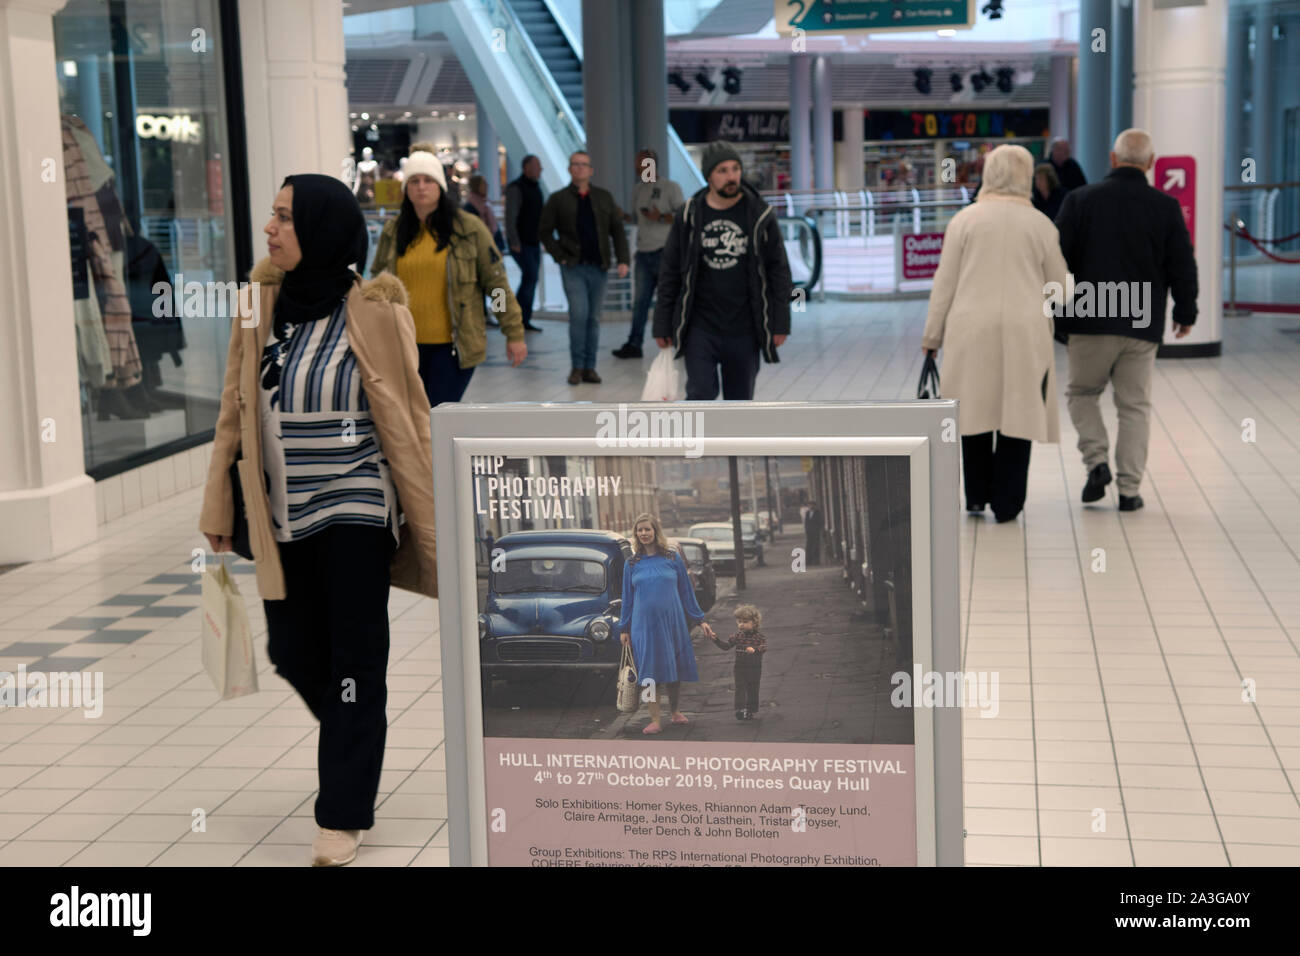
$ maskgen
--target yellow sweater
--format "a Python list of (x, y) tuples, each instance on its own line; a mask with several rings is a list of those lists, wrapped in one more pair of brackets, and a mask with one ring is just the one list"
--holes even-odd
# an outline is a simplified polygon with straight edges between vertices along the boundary
[(396, 263), (396, 274), (405, 286), (409, 297), (409, 307), (414, 319), (418, 344), (445, 344), (453, 341), (447, 289), (447, 258), (450, 246), (435, 252), (436, 240), (423, 228)]

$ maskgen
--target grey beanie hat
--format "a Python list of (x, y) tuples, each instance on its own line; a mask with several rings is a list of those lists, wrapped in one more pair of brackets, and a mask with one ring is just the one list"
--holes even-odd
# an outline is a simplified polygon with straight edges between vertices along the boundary
[(705, 178), (709, 177), (716, 166), (725, 161), (733, 160), (740, 163), (742, 159), (732, 145), (724, 141), (714, 141), (707, 146), (703, 154), (702, 171)]

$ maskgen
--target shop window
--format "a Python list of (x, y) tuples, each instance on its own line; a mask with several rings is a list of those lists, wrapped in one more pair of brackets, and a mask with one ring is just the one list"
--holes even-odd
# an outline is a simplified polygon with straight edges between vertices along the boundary
[(232, 215), (226, 200), (230, 158), (218, 0), (71, 0), (54, 19), (74, 302), (86, 469), (100, 478), (206, 440), (217, 418), (229, 337), (237, 268)]

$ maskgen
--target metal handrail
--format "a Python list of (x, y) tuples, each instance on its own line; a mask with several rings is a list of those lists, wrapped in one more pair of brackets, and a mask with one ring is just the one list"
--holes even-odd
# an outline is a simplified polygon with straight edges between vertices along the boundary
[(1226, 185), (1223, 187), (1225, 191), (1244, 191), (1270, 189), (1280, 189), (1300, 187), (1300, 181), (1290, 181), (1292, 182), (1243, 184)]

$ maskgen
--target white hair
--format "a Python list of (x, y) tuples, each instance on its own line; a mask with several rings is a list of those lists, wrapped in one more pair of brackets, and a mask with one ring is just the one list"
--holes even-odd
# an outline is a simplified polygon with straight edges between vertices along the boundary
[(1008, 195), (1027, 199), (1031, 196), (1034, 161), (1028, 150), (1021, 146), (1005, 143), (986, 154), (979, 194), (980, 198), (986, 195)]
[(1129, 128), (1120, 133), (1114, 142), (1113, 151), (1118, 162), (1131, 164), (1144, 167), (1150, 162), (1154, 154), (1154, 147), (1149, 133), (1139, 128)]

